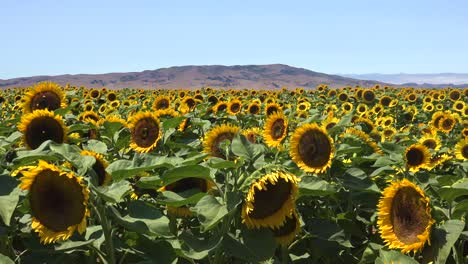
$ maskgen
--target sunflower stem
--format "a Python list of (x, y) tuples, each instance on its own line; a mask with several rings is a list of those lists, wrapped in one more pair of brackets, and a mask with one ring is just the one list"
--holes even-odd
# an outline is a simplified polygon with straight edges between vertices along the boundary
[(287, 246), (281, 246), (281, 262), (282, 264), (286, 264), (290, 261), (288, 261), (289, 255), (289, 251)]
[(116, 263), (115, 259), (114, 248), (112, 237), (112, 229), (111, 224), (108, 220), (106, 215), (105, 210), (101, 201), (98, 201), (96, 208), (97, 209), (99, 213), (99, 217), (101, 221), (101, 224), (105, 238), (106, 252), (110, 263)]

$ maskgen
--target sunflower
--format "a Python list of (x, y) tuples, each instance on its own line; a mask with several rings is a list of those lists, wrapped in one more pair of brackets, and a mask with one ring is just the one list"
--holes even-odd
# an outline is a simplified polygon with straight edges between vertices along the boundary
[(112, 91), (112, 92), (107, 93), (106, 96), (106, 100), (110, 102), (112, 102), (116, 100), (117, 100), (117, 95), (116, 93)]
[(337, 125), (340, 120), (332, 115), (329, 115), (326, 119), (322, 121), (322, 127), (328, 130), (332, 128)]
[(260, 128), (256, 127), (254, 127), (241, 131), (242, 135), (244, 135), (249, 142), (254, 144), (258, 142), (261, 136)]
[(24, 113), (30, 113), (35, 110), (39, 110), (46, 109), (52, 111), (66, 106), (65, 101), (65, 97), (64, 93), (59, 85), (55, 83), (49, 82), (42, 82), (37, 84), (24, 95), (24, 99), (22, 105)]
[(242, 208), (242, 222), (250, 229), (263, 227), (276, 228), (283, 226), (287, 219), (285, 219), (295, 211), (295, 201), (298, 190), (297, 184), (300, 179), (294, 175), (287, 172), (270, 172), (251, 184)]
[(171, 104), (171, 100), (169, 96), (165, 95), (159, 95), (154, 101), (152, 106), (154, 110), (159, 110), (166, 109), (170, 108)]
[(129, 127), (131, 131), (131, 142), (130, 147), (136, 151), (142, 153), (147, 153), (151, 151), (156, 147), (158, 142), (162, 138), (162, 133), (159, 119), (152, 113), (148, 112), (139, 112), (130, 118), (129, 123)]
[(427, 103), (423, 105), (423, 108), (424, 112), (432, 112), (435, 108), (435, 106), (431, 103)]
[(454, 102), (460, 99), (461, 97), (461, 92), (458, 90), (451, 90), (449, 93), (449, 99)]
[(268, 103), (265, 108), (265, 115), (268, 116), (276, 112), (282, 112), (282, 109), (280, 105), (274, 102), (270, 102), (272, 103)]
[(338, 100), (342, 102), (346, 102), (348, 100), (348, 96), (346, 92), (341, 92), (338, 96)]
[(381, 141), (383, 142), (392, 140), (392, 139), (396, 133), (396, 129), (393, 127), (387, 127), (383, 129), (381, 133), (382, 138)]
[(87, 208), (89, 191), (86, 187), (82, 178), (75, 176), (72, 172), (67, 173), (62, 171), (55, 166), (44, 161), (40, 160), (37, 166), (30, 170), (22, 172), (23, 176), (19, 188), (30, 191), (28, 195), (32, 218), (32, 229), (39, 234), (41, 243), (46, 244), (55, 242), (61, 240), (67, 240), (76, 230), (82, 234), (86, 229), (86, 219), (91, 214)]
[(228, 106), (228, 104), (227, 103), (222, 101), (218, 101), (218, 103), (213, 107), (213, 111), (216, 113), (226, 111), (226, 110)]
[(259, 113), (261, 108), (260, 103), (259, 103), (256, 101), (253, 102), (248, 105), (247, 112), (250, 114), (255, 115)]
[(320, 127), (316, 124), (305, 124), (295, 130), (291, 138), (290, 155), (293, 161), (302, 169), (307, 172), (318, 173), (322, 173), (331, 167), (333, 156), (334, 158), (334, 144), (332, 138), (328, 135), (326, 130)]
[(233, 99), (229, 101), (228, 108), (227, 110), (230, 115), (235, 115), (239, 113), (241, 111), (242, 107), (242, 101), (238, 99)]
[(67, 128), (64, 123), (61, 117), (48, 110), (35, 110), (34, 112), (26, 114), (22, 116), (20, 124), (18, 126), (18, 130), (23, 133), (23, 141), (26, 146), (30, 149), (35, 149), (40, 146), (43, 142), (47, 140), (51, 140), (55, 142), (60, 144), (66, 142)]
[(446, 113), (438, 122), (438, 126), (439, 130), (447, 134), (451, 132), (456, 124), (456, 120), (452, 114), (448, 113)]
[(433, 134), (427, 133), (421, 138), (420, 138), (418, 142), (423, 145), (427, 147), (428, 149), (432, 149), (436, 151), (438, 151), (441, 147), (441, 141), (437, 135), (438, 134)]
[(373, 90), (365, 90), (362, 95), (362, 98), (365, 103), (372, 103), (375, 99), (375, 94)]
[(406, 149), (404, 154), (405, 162), (408, 168), (411, 172), (416, 172), (428, 165), (430, 161), (431, 156), (428, 148), (424, 145), (418, 143), (410, 146)]
[(282, 226), (277, 228), (271, 229), (272, 232), (277, 243), (281, 245), (286, 247), (287, 246), (293, 242), (297, 234), (300, 232), (301, 228), (299, 217), (296, 210), (295, 209), (291, 215), (286, 217), (286, 220)]
[(453, 109), (454, 110), (460, 112), (462, 112), (463, 111), (465, 107), (465, 103), (463, 101), (459, 100), (457, 101), (455, 101), (452, 107)]
[(95, 158), (95, 162), (92, 168), (96, 174), (98, 178), (97, 180), (98, 186), (103, 186), (108, 184), (111, 180), (111, 175), (105, 171), (107, 170), (106, 169), (109, 165), (102, 154), (94, 152), (94, 151), (83, 150), (79, 153), (84, 156), (91, 156)]
[(457, 159), (464, 160), (468, 160), (468, 138), (464, 138), (457, 143), (455, 147), (455, 155)]
[(88, 94), (89, 97), (95, 99), (100, 98), (101, 94), (100, 90), (94, 89), (92, 89)]
[(416, 252), (422, 249), (427, 241), (429, 243), (431, 227), (435, 222), (431, 215), (431, 210), (429, 204), (429, 199), (421, 188), (404, 178), (403, 180), (394, 182), (384, 190), (378, 204), (378, 219), (377, 223), (382, 238), (390, 249), (399, 249), (403, 253)]
[(209, 154), (214, 157), (225, 158), (224, 150), (221, 150), (219, 145), (222, 141), (227, 140), (232, 141), (233, 137), (240, 131), (239, 127), (224, 124), (220, 126), (215, 127), (208, 132), (207, 132), (203, 141), (204, 148), (204, 152)]
[(389, 96), (386, 95), (382, 97), (379, 100), (379, 101), (382, 106), (387, 107), (389, 106), (391, 101), (392, 101), (392, 98)]
[(352, 106), (354, 105), (348, 102), (346, 102), (341, 105), (341, 109), (343, 114), (346, 114), (352, 111), (354, 106)]
[(267, 119), (264, 125), (264, 129), (263, 136), (266, 144), (271, 147), (279, 147), (281, 143), (287, 135), (288, 123), (288, 119), (281, 113), (274, 113), (267, 117)]

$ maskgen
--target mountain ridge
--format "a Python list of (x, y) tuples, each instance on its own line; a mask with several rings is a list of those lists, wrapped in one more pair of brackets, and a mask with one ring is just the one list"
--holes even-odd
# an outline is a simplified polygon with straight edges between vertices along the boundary
[(266, 65), (235, 65), (231, 66), (219, 65), (195, 65), (177, 66), (137, 72), (119, 72), (100, 74), (67, 74), (52, 76), (43, 75), (39, 76), (12, 78), (4, 80), (0, 79), (0, 88), (27, 87), (41, 81), (52, 81), (64, 85), (68, 83), (77, 86), (96, 87), (105, 86), (109, 88), (124, 88), (128, 87), (137, 88), (197, 88), (205, 86), (220, 88), (242, 88), (265, 89), (278, 89), (282, 87), (293, 88), (298, 87), (313, 88), (320, 84), (326, 84), (332, 87), (353, 86), (357, 85), (366, 87), (378, 84), (388, 84), (379, 81), (359, 80), (336, 75), (312, 71), (304, 68), (293, 67), (283, 64), (270, 64)]

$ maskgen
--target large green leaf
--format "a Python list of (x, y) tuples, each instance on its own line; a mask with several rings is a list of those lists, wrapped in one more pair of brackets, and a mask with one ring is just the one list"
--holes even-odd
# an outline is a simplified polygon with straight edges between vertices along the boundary
[(142, 201), (131, 201), (128, 206), (128, 215), (122, 216), (114, 207), (110, 207), (111, 211), (112, 211), (117, 222), (124, 227), (139, 233), (150, 235), (157, 235), (165, 237), (172, 237), (169, 227), (169, 219), (161, 213), (161, 211), (154, 207)]
[(110, 203), (117, 203), (122, 201), (124, 195), (131, 190), (131, 187), (128, 181), (122, 181), (118, 182), (115, 182), (112, 184), (108, 186), (98, 187), (96, 191), (97, 191), (100, 196), (105, 200)]
[(351, 168), (346, 171), (343, 177), (343, 185), (351, 190), (359, 191), (370, 192), (380, 193), (380, 190), (374, 182), (368, 177), (364, 171), (358, 168)]
[(219, 198), (214, 197), (211, 195), (206, 195), (198, 201), (198, 203), (194, 206), (192, 210), (196, 213), (201, 225), (202, 225), (202, 230), (205, 231), (209, 230), (216, 226), (216, 225), (224, 216), (228, 214), (228, 210), (226, 205), (222, 204)]
[(8, 257), (2, 254), (0, 254), (0, 263), (5, 264), (14, 264), (14, 261), (12, 260)]
[(18, 186), (18, 180), (8, 175), (0, 175), (0, 215), (5, 225), (9, 226), (11, 218), (19, 200), (20, 190), (17, 186)]
[(336, 193), (337, 189), (335, 184), (329, 183), (327, 181), (318, 179), (318, 178), (312, 176), (310, 177), (303, 177), (299, 183), (299, 196), (323, 196), (330, 195)]
[(445, 186), (439, 189), (439, 195), (444, 199), (450, 202), (451, 202), (458, 197), (466, 195), (468, 195), (468, 179), (464, 179), (463, 181), (459, 182), (456, 183), (451, 186)]
[(458, 220), (449, 220), (440, 226), (436, 227), (431, 235), (431, 245), (423, 251), (423, 255), (426, 263), (427, 262), (433, 261), (434, 263), (438, 263), (442, 264), (446, 263), (452, 248), (455, 243), (460, 236), (465, 226), (465, 222)]
[(209, 180), (213, 180), (212, 179), (210, 175), (210, 169), (206, 167), (199, 165), (188, 165), (186, 166), (178, 167), (167, 170), (161, 177), (162, 180), (164, 185), (167, 185), (185, 178), (201, 178)]
[(196, 237), (188, 231), (183, 231), (179, 236), (179, 240), (183, 241), (181, 248), (184, 255), (188, 257), (193, 259), (198, 260), (202, 259), (208, 256), (208, 254), (216, 249), (220, 244), (222, 240), (222, 237), (216, 236), (211, 236), (208, 238), (200, 238)]
[(412, 258), (401, 253), (397, 251), (392, 251), (380, 250), (380, 256), (376, 259), (375, 263), (378, 264), (397, 263), (414, 264), (418, 264), (418, 262)]
[(277, 245), (274, 239), (272, 232), (267, 229), (257, 229), (251, 230), (242, 228), (239, 239), (230, 234), (224, 237), (223, 243), (224, 249), (228, 254), (235, 257), (246, 261), (255, 263), (266, 260), (270, 258), (274, 255)]
[(231, 149), (234, 154), (240, 157), (242, 157), (248, 160), (252, 161), (261, 154), (264, 148), (261, 145), (257, 144), (253, 144), (248, 141), (243, 135), (237, 134), (233, 139), (231, 145)]
[(181, 163), (183, 160), (182, 158), (174, 157), (170, 157), (150, 155), (146, 155), (143, 157), (135, 157), (132, 161), (128, 160), (118, 160), (110, 164), (105, 170), (112, 175), (114, 181), (119, 181), (127, 178), (136, 176), (141, 173), (147, 171), (157, 168), (161, 167), (172, 168)]
[(178, 207), (185, 205), (191, 204), (195, 204), (203, 197), (207, 194), (196, 189), (192, 189), (178, 193), (167, 191), (162, 192), (158, 198), (158, 202), (162, 204)]

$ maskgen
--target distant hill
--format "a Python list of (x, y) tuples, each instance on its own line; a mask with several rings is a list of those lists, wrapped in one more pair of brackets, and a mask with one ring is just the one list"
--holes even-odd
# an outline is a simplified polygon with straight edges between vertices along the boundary
[(376, 81), (359, 80), (336, 75), (332, 75), (311, 71), (306, 69), (293, 67), (281, 64), (266, 65), (224, 66), (219, 65), (201, 66), (185, 66), (164, 68), (139, 72), (96, 74), (63, 75), (53, 76), (40, 76), (17, 78), (5, 80), (0, 80), (0, 88), (19, 87), (27, 87), (41, 81), (52, 81), (64, 85), (68, 83), (77, 86), (119, 88), (131, 87), (136, 88), (197, 88), (205, 86), (220, 88), (244, 88), (267, 89), (279, 89), (284, 86), (289, 88), (304, 87), (315, 87), (320, 84), (326, 84), (332, 87), (353, 86), (357, 85), (365, 87), (372, 86), (382, 82)]
[(372, 80), (395, 84), (405, 86), (436, 87), (444, 87), (448, 86), (455, 87), (468, 87), (468, 73), (449, 73), (427, 74), (407, 74), (403, 73), (397, 74), (379, 74), (344, 74), (341, 76), (352, 78), (364, 80)]

